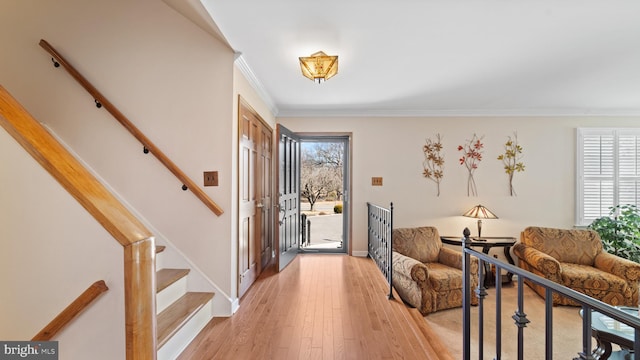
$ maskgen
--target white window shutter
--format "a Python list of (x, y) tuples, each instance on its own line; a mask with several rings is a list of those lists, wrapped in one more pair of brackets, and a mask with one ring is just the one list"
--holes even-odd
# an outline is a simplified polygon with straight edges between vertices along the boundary
[(640, 205), (640, 129), (621, 129), (579, 128), (577, 132), (577, 183), (576, 223), (580, 226), (588, 225), (597, 218), (609, 215), (610, 207), (627, 204)]
[(639, 149), (640, 137), (631, 131), (625, 131), (620, 134), (618, 138), (618, 153), (619, 185), (618, 192), (619, 204), (631, 204), (638, 205), (639, 196), (638, 192), (640, 176)]

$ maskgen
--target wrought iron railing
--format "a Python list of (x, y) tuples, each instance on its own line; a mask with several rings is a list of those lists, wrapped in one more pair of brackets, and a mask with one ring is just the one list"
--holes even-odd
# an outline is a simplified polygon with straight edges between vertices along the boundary
[(471, 360), (471, 320), (470, 301), (471, 297), (470, 278), (470, 257), (474, 256), (479, 259), (478, 273), (480, 281), (477, 291), (479, 301), (478, 310), (478, 359), (485, 359), (483, 345), (484, 341), (483, 330), (484, 319), (483, 308), (483, 301), (487, 294), (483, 282), (486, 263), (496, 266), (496, 313), (495, 324), (496, 334), (495, 355), (485, 357), (490, 358), (501, 359), (501, 336), (502, 326), (501, 291), (500, 270), (505, 270), (517, 276), (517, 309), (512, 317), (517, 327), (517, 359), (524, 359), (524, 330), (528, 323), (539, 319), (531, 320), (527, 318), (524, 308), (523, 279), (527, 279), (545, 288), (545, 359), (553, 359), (553, 344), (552, 329), (553, 325), (552, 294), (555, 292), (582, 305), (582, 351), (576, 359), (598, 359), (601, 354), (592, 352), (592, 336), (591, 315), (593, 310), (629, 326), (634, 329), (634, 339), (632, 351), (636, 354), (640, 353), (640, 318), (600, 301), (514, 266), (472, 249), (470, 243), (468, 229), (465, 229), (465, 236), (463, 240), (463, 313), (463, 360)]
[(389, 285), (389, 299), (393, 299), (392, 282), (393, 277), (392, 254), (393, 203), (391, 203), (389, 209), (384, 208), (367, 202), (368, 212), (368, 257), (372, 258), (385, 277)]

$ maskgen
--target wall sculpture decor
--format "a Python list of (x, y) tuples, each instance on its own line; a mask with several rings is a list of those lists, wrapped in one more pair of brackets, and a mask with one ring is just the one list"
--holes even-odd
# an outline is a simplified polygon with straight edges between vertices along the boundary
[(444, 159), (441, 152), (443, 148), (440, 134), (436, 134), (434, 141), (430, 138), (426, 139), (426, 143), (423, 147), (424, 158), (423, 165), (423, 176), (435, 182), (437, 190), (437, 196), (440, 196), (440, 183), (443, 177)]
[(479, 137), (474, 133), (473, 137), (465, 142), (464, 145), (459, 145), (457, 149), (463, 153), (462, 157), (459, 160), (461, 165), (465, 166), (468, 172), (467, 191), (467, 196), (477, 196), (477, 189), (474, 177), (474, 173), (478, 166), (478, 164), (482, 159), (483, 148), (484, 146), (482, 142), (483, 136)]
[(523, 172), (525, 169), (525, 165), (521, 160), (523, 156), (522, 152), (523, 148), (518, 143), (517, 133), (514, 131), (513, 138), (509, 135), (507, 141), (504, 145), (504, 154), (499, 155), (497, 159), (503, 162), (505, 172), (508, 176), (510, 196), (517, 196), (513, 186), (513, 177), (516, 172)]

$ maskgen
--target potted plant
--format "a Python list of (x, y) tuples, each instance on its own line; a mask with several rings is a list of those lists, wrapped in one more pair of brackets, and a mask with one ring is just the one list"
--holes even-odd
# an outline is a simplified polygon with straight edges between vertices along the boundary
[(640, 216), (639, 209), (634, 205), (618, 205), (610, 208), (609, 216), (602, 217), (594, 220), (587, 228), (597, 231), (603, 242), (604, 250), (615, 255), (640, 263)]

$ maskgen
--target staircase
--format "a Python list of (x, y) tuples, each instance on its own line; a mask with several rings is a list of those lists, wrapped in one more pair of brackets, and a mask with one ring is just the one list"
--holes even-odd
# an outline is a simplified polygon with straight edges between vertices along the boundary
[(214, 293), (210, 292), (188, 292), (188, 281), (189, 269), (164, 268), (162, 260), (165, 246), (156, 246), (156, 278), (157, 288), (156, 292), (157, 322), (157, 360), (175, 359), (211, 319), (213, 317), (212, 304)]

